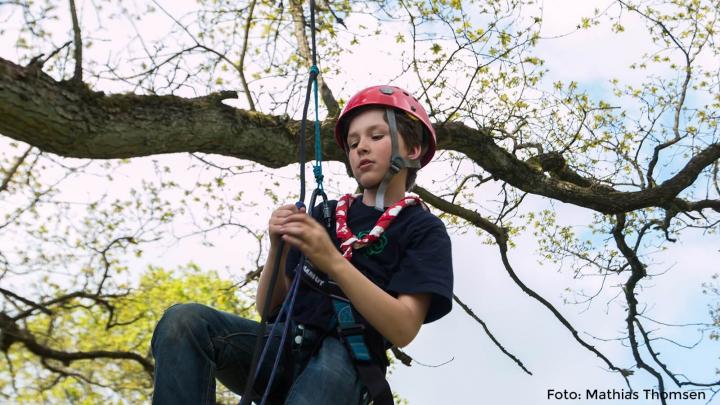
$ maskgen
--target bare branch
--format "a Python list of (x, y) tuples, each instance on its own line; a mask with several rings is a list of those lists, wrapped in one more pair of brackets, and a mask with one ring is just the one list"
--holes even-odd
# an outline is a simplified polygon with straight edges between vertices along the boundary
[(507, 234), (506, 230), (496, 225), (476, 212), (467, 209), (461, 206), (453, 204), (436, 196), (425, 189), (416, 185), (413, 190), (426, 202), (441, 210), (446, 213), (460, 217), (479, 228), (484, 230), (490, 234), (498, 240), (507, 241)]
[(530, 375), (533, 375), (516, 356), (509, 352), (502, 345), (495, 337), (490, 331), (485, 322), (480, 319), (471, 309), (454, 294), (453, 295), (453, 300), (460, 305), (461, 308), (471, 317), (482, 326), (486, 334), (497, 347), (507, 356), (511, 359), (525, 372)]
[(687, 386), (691, 386), (708, 387), (720, 385), (720, 380), (713, 383), (697, 383), (690, 381), (679, 381), (676, 375), (669, 370), (666, 364), (663, 363), (659, 358), (659, 354), (653, 348), (649, 334), (644, 329), (639, 319), (635, 319), (635, 323), (641, 333), (646, 347), (653, 359), (661, 368), (675, 383), (678, 387)]
[(462, 218), (488, 232), (494, 236), (499, 249), (504, 266), (511, 279), (528, 295), (539, 302), (548, 309), (565, 328), (572, 334), (574, 339), (582, 346), (603, 360), (610, 369), (621, 374), (629, 388), (630, 386), (628, 376), (632, 374), (632, 370), (622, 369), (616, 366), (603, 354), (597, 349), (583, 340), (577, 331), (570, 323), (555, 307), (533, 290), (528, 287), (522, 282), (514, 271), (509, 261), (507, 254), (507, 232), (503, 229), (483, 218), (478, 214), (462, 207), (453, 205), (448, 202), (443, 200), (424, 189), (417, 187), (420, 191), (418, 193), (422, 199), (434, 206), (444, 211)]
[(575, 328), (570, 323), (555, 307), (542, 297), (523, 283), (515, 273), (510, 264), (507, 255), (507, 244), (498, 242), (498, 247), (500, 251), (503, 263), (508, 273), (515, 283), (527, 294), (539, 302), (548, 309), (573, 336), (574, 339), (582, 346), (600, 358), (610, 369), (619, 373), (623, 378), (628, 386), (630, 387), (628, 376), (634, 373), (630, 370), (620, 368), (616, 366), (603, 354), (593, 346), (583, 340)]
[(38, 304), (31, 300), (18, 295), (15, 293), (6, 289), (0, 287), (0, 293), (6, 296), (19, 301), (38, 310), (39, 310), (48, 315), (52, 315), (53, 312), (42, 305)]
[(30, 152), (33, 148), (31, 145), (20, 157), (18, 157), (14, 165), (10, 169), (6, 171), (6, 174), (2, 181), (0, 185), (0, 193), (6, 190), (10, 182), (20, 166), (24, 161), (27, 157)]
[(75, 67), (72, 80), (77, 83), (82, 83), (83, 79), (83, 75), (82, 68), (83, 64), (82, 49), (83, 45), (82, 42), (81, 31), (77, 15), (76, 5), (74, 0), (69, 0), (73, 26), (74, 40), (74, 47)]
[[(293, 18), (295, 27), (294, 31), (300, 53), (309, 65), (312, 63), (312, 52), (308, 44), (308, 39), (305, 30), (307, 24), (303, 13), (302, 2), (295, 0), (290, 0), (290, 8)], [(340, 112), (340, 107), (331, 90), (327, 85), (321, 73), (318, 77), (319, 88), (323, 102), (328, 110), (328, 118), (336, 118)], [(315, 27), (310, 28), (315, 30)]]
[(244, 72), (244, 62), (248, 47), (247, 47), (254, 9), (256, 4), (256, 0), (252, 0), (249, 6), (248, 15), (246, 21), (242, 48), (237, 68), (249, 105), (251, 112), (256, 110), (252, 95), (249, 88)]

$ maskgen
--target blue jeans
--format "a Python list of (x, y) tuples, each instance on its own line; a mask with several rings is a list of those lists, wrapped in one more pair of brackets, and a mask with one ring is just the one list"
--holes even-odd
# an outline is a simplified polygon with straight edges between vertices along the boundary
[[(242, 395), (248, 375), (260, 323), (198, 304), (178, 304), (169, 308), (158, 323), (153, 335), (151, 346), (155, 362), (153, 404), (215, 404), (216, 378), (232, 391)], [(299, 325), (292, 325), (288, 339), (287, 350), (281, 362), (268, 400), (269, 404), (303, 405), (342, 404), (357, 405), (367, 402), (364, 387), (358, 376), (349, 354), (343, 343), (333, 336), (323, 337), (319, 331)], [(265, 389), (279, 345), (282, 329), (279, 323), (272, 337), (268, 337), (272, 325), (268, 325), (266, 340), (270, 340), (268, 352), (261, 366), (254, 388), (261, 396)], [(318, 343), (320, 348), (313, 354)]]

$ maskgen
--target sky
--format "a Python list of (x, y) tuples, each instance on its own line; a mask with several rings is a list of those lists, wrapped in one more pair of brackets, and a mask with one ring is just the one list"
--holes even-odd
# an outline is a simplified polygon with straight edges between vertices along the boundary
[[(492, 344), (482, 329), (457, 306), (443, 319), (423, 327), (418, 337), (404, 350), (418, 362), (411, 367), (397, 366), (389, 379), (393, 389), (413, 405), (448, 404), (655, 404), (659, 401), (571, 400), (548, 398), (548, 390), (580, 392), (584, 397), (586, 390), (627, 390), (622, 378), (608, 371), (603, 362), (578, 344), (549, 311), (521, 291), (505, 272), (496, 247), (482, 243), (484, 235), (452, 233), (455, 292), (488, 326), (505, 348), (519, 358), (534, 375), (527, 375)], [(549, 84), (555, 79), (579, 81), (580, 86), (599, 96), (610, 92), (609, 79), (614, 77), (630, 81), (641, 79), (640, 74), (627, 69), (647, 44), (641, 34), (641, 24), (626, 24), (627, 31), (619, 37), (611, 35), (608, 28), (590, 30), (563, 37), (596, 7), (602, 8), (607, 2), (555, 1), (544, 2), (543, 36), (555, 39), (540, 42), (535, 52), (544, 59), (549, 72)], [(622, 300), (614, 299), (615, 289), (607, 289), (588, 306), (562, 304), (568, 287), (593, 289), (598, 281), (592, 278), (575, 279), (571, 271), (561, 271), (553, 264), (539, 262), (534, 238), (530, 233), (516, 239), (517, 247), (509, 252), (510, 262), (523, 282), (546, 298), (580, 331), (584, 339), (596, 346), (618, 366), (631, 367), (633, 363), (629, 349), (611, 340), (623, 334), (625, 313)], [(707, 307), (714, 300), (700, 293), (701, 287), (717, 271), (718, 237), (689, 232), (668, 251), (656, 254), (655, 276), (643, 283), (639, 298), (653, 305), (646, 309), (649, 316), (666, 323), (708, 323)], [(211, 246), (201, 246), (199, 238), (189, 238), (179, 243), (160, 247), (134, 263), (140, 267), (146, 262), (161, 262), (168, 267), (193, 261), (204, 268), (214, 268), (230, 274), (255, 253), (237, 248), (250, 245), (242, 234), (219, 233)], [(391, 80), (402, 67), (398, 58), (394, 58), (392, 23), (384, 25), (387, 38), (361, 43), (352, 54), (341, 55), (341, 61), (354, 88)], [(136, 160), (120, 170), (113, 185), (81, 179), (67, 185), (64, 193), (77, 199), (88, 198), (101, 192), (123, 192), (138, 184), (139, 178), (151, 171), (153, 160), (170, 165), (187, 164), (187, 156), (160, 156)], [(718, 353), (717, 343), (705, 340), (693, 350), (683, 350), (658, 341), (657, 346), (672, 369), (704, 381), (715, 376)], [(591, 211), (555, 202), (559, 223), (577, 226), (590, 221)], [(325, 164), (331, 183), (328, 187), (331, 194), (348, 191), (355, 184), (346, 178), (341, 164)], [(266, 196), (247, 190), (246, 196), (261, 202), (247, 218), (248, 222), (259, 226), (270, 211)], [(697, 328), (662, 328), (663, 332), (688, 345), (700, 339)], [(292, 177), (298, 168), (294, 165), (274, 172), (272, 179), (288, 190), (298, 187)], [(445, 168), (439, 164), (431, 164), (419, 177), (419, 185), (443, 178)], [(347, 79), (327, 77), (330, 86), (346, 98), (353, 92)], [(655, 381), (639, 370), (631, 380), (635, 389), (653, 388)], [(250, 174), (233, 180), (229, 187), (246, 188), (248, 182), (272, 180)], [(524, 211), (545, 209), (549, 206), (547, 199), (529, 196)], [(0, 43), (0, 56), (13, 60), (12, 43)], [(180, 16), (184, 7), (192, 7), (194, 2), (175, 2), (172, 11)], [(368, 69), (366, 61), (379, 59), (385, 61), (381, 68)], [(489, 185), (479, 193), (493, 199), (495, 189)], [(127, 35), (110, 27), (108, 31), (118, 36)], [(347, 19), (349, 27), (361, 22)], [(165, 27), (158, 23), (158, 33), (164, 32)], [(703, 404), (707, 401), (692, 401), (684, 403)], [(220, 163), (233, 160), (217, 158)], [(388, 44), (380, 49), (376, 43)]]

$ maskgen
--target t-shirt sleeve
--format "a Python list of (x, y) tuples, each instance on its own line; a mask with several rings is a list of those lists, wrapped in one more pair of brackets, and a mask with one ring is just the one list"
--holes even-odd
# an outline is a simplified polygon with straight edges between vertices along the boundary
[(444, 225), (439, 218), (432, 216), (427, 218), (421, 224), (410, 233), (404, 254), (397, 271), (392, 276), (387, 286), (387, 290), (398, 294), (411, 293), (431, 293), (431, 302), (424, 323), (429, 323), (439, 319), (449, 313), (452, 307), (453, 285), (453, 276), (451, 246), (451, 242)]

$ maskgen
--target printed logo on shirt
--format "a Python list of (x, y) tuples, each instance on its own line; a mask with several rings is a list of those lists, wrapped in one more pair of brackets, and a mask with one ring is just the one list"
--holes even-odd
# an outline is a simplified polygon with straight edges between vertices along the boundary
[[(383, 233), (376, 242), (370, 245), (363, 247), (360, 251), (367, 256), (372, 256), (377, 255), (383, 252), (388, 242), (386, 235)], [(358, 233), (357, 238), (361, 239), (369, 233), (367, 231), (363, 231)]]
[(312, 264), (307, 260), (306, 260), (304, 265), (303, 268), (304, 273), (314, 282), (315, 282), (317, 286), (321, 288), (325, 285), (325, 281), (320, 278), (314, 270), (314, 268)]

